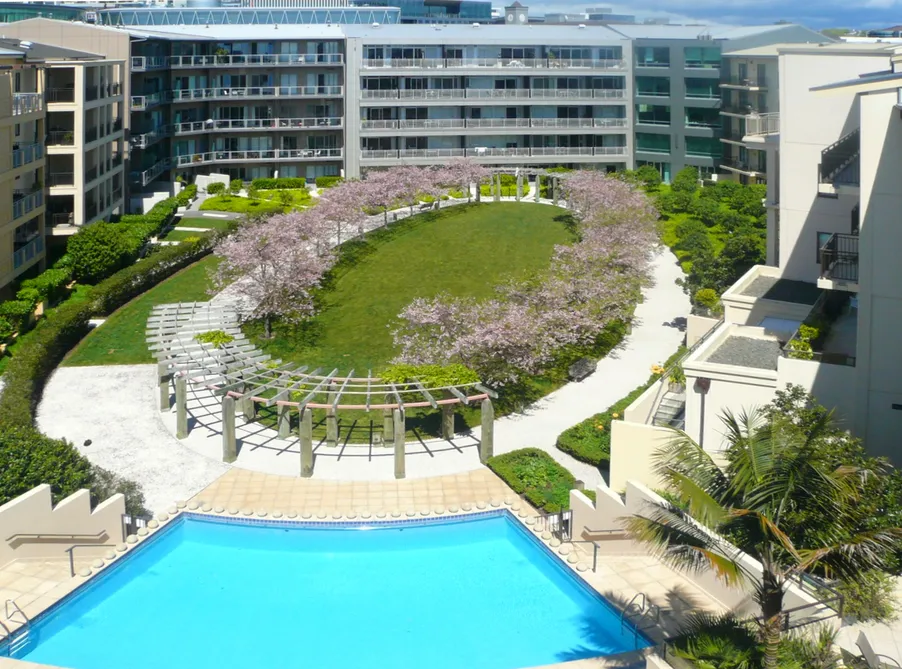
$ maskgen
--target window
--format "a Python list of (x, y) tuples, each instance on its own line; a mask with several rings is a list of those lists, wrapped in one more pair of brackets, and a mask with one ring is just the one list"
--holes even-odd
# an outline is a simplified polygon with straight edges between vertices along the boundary
[(721, 118), (718, 109), (685, 107), (685, 124), (689, 127), (695, 127), (718, 128), (721, 124)]
[(637, 150), (655, 153), (662, 153), (669, 154), (671, 149), (671, 140), (670, 135), (666, 134), (636, 133), (636, 144)]
[(636, 106), (637, 123), (644, 124), (669, 126), (671, 114), (669, 106), (640, 104)]
[(766, 81), (766, 64), (762, 63), (757, 65), (757, 82), (759, 86), (765, 85)]
[(817, 244), (816, 253), (816, 263), (819, 264), (821, 263), (821, 251), (824, 246), (828, 243), (833, 234), (829, 232), (817, 232), (816, 235)]
[(689, 78), (685, 78), (686, 98), (692, 98), (715, 99), (721, 96), (717, 79), (709, 78)]
[(686, 136), (685, 139), (685, 151), (687, 156), (709, 157), (718, 159), (722, 157), (723, 153), (722, 145), (719, 140), (715, 138), (697, 137)]
[(684, 47), (685, 66), (688, 68), (720, 68), (721, 55), (719, 47)]
[(648, 77), (638, 76), (636, 80), (637, 95), (657, 97), (666, 97), (670, 95), (670, 79), (667, 77)]
[(635, 54), (636, 67), (669, 67), (670, 63), (670, 57), (669, 48), (665, 47), (637, 47)]

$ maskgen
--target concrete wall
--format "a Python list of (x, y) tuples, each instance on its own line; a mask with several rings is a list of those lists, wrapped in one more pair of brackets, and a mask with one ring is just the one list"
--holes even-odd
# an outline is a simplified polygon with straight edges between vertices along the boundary
[(759, 265), (752, 268), (722, 295), (721, 300), (724, 307), (724, 322), (742, 325), (758, 326), (764, 318), (769, 317), (803, 321), (811, 311), (812, 305), (785, 302), (742, 295), (742, 291), (758, 277), (781, 277), (782, 273), (781, 269)]
[(92, 511), (89, 491), (82, 489), (53, 506), (50, 485), (43, 484), (0, 506), (0, 566), (21, 558), (67, 558), (66, 549), (75, 543), (84, 544), (113, 545), (124, 540), (122, 533), (122, 516), (125, 512), (125, 497), (118, 493), (100, 504)]
[(829, 409), (835, 409), (835, 418), (844, 429), (856, 430), (854, 394), (849, 390), (857, 385), (858, 367), (824, 363), (812, 360), (802, 360), (781, 357), (778, 361), (777, 379), (777, 388), (785, 388), (789, 383), (803, 386), (816, 396), (819, 403)]
[(197, 175), (195, 178), (195, 183), (198, 187), (198, 190), (205, 193), (209, 185), (213, 183), (223, 183), (227, 190), (230, 183), (230, 179), (229, 175), (223, 174), (212, 173), (208, 175)]
[(690, 314), (687, 319), (686, 342), (686, 346), (691, 348), (703, 337), (707, 334), (720, 322), (719, 319), (700, 316)]
[(902, 228), (899, 224), (899, 213), (902, 209), (902, 191), (899, 180), (902, 169), (902, 122), (896, 109), (897, 91), (894, 86), (890, 90), (860, 95), (861, 127), (861, 226), (859, 246), (859, 293), (857, 370), (855, 427), (870, 452), (888, 457), (898, 466), (902, 466), (902, 451), (899, 440), (902, 429), (902, 348), (899, 343), (902, 330), (902, 264), (898, 256), (902, 243)]
[(636, 481), (653, 488), (661, 487), (661, 482), (653, 468), (654, 454), (674, 438), (676, 433), (668, 428), (625, 420), (612, 421), (610, 470), (609, 477), (610, 485), (613, 490), (624, 490), (628, 480)]

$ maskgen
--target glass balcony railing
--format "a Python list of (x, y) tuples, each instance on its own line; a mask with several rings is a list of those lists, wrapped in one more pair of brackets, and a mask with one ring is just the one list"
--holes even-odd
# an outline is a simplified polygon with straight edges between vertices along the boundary
[(167, 67), (167, 59), (163, 57), (133, 56), (131, 59), (131, 67), (132, 71), (137, 72), (160, 69), (163, 69)]
[(363, 150), (360, 157), (363, 161), (378, 162), (408, 159), (441, 159), (459, 157), (467, 157), (492, 159), (501, 158), (583, 158), (599, 156), (610, 157), (627, 156), (627, 147), (611, 146), (609, 147), (509, 147), (505, 148), (481, 147), (462, 149), (417, 149)]
[(222, 131), (239, 130), (257, 130), (264, 131), (312, 129), (340, 129), (344, 123), (342, 117), (309, 117), (305, 118), (236, 119), (211, 119), (204, 121), (193, 121), (173, 124), (170, 131), (176, 135), (192, 134)]
[(43, 111), (44, 97), (43, 93), (15, 93), (13, 96), (13, 105), (12, 112), (14, 116)]
[(169, 96), (173, 102), (186, 102), (207, 99), (217, 99), (230, 100), (246, 98), (278, 98), (339, 96), (343, 94), (344, 87), (336, 85), (334, 86), (276, 86), (242, 87), (193, 88), (170, 91)]
[(43, 236), (37, 236), (16, 250), (13, 255), (13, 265), (14, 269), (18, 269), (31, 261), (44, 252), (44, 240)]
[(44, 157), (44, 149), (43, 145), (34, 143), (17, 149), (12, 152), (12, 167), (17, 168), (41, 159)]
[(494, 100), (503, 102), (516, 99), (560, 99), (575, 100), (579, 99), (592, 100), (621, 100), (625, 98), (625, 91), (620, 89), (505, 89), (456, 88), (452, 89), (404, 89), (362, 90), (362, 100), (387, 100), (404, 99), (440, 102), (464, 99), (479, 99), (487, 102)]
[(569, 59), (547, 58), (385, 58), (381, 59), (364, 59), (362, 69), (442, 69), (477, 69), (490, 68), (525, 69), (578, 69), (601, 70), (626, 70), (626, 62), (621, 59)]
[(44, 194), (42, 190), (39, 190), (27, 195), (22, 194), (19, 192), (14, 192), (13, 211), (13, 220), (18, 219), (30, 213), (35, 209), (43, 205), (44, 201)]
[(536, 119), (522, 118), (498, 118), (496, 119), (434, 119), (412, 120), (366, 120), (361, 122), (361, 130), (365, 132), (420, 130), (435, 131), (469, 129), (557, 129), (626, 128), (628, 123), (626, 118), (540, 118)]
[(214, 151), (175, 156), (173, 160), (175, 166), (182, 167), (213, 163), (242, 162), (268, 162), (266, 161), (340, 159), (343, 155), (343, 148), (324, 148), (322, 149), (278, 149), (256, 150), (226, 151)]
[(241, 67), (258, 66), (262, 67), (277, 66), (332, 65), (340, 65), (344, 63), (343, 54), (227, 54), (225, 55), (190, 55), (172, 56), (167, 59), (168, 65), (171, 69), (218, 67)]

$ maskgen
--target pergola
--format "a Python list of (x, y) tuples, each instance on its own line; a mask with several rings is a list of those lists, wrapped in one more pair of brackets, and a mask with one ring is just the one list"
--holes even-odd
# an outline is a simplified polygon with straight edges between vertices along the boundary
[[(382, 443), (394, 449), (396, 479), (405, 477), (405, 422), (407, 409), (429, 407), (442, 411), (442, 438), (452, 439), (455, 406), (480, 404), (481, 410), (480, 460), (484, 463), (493, 453), (494, 391), (477, 382), (430, 388), (418, 380), (402, 383), (386, 382), (370, 373), (354, 376), (354, 369), (342, 375), (337, 370), (313, 369), (273, 359), (250, 343), (240, 330), (238, 312), (233, 306), (205, 302), (160, 305), (153, 308), (147, 322), (146, 341), (157, 360), (161, 411), (170, 411), (170, 383), (175, 384), (176, 436), (181, 440), (189, 435), (187, 385), (205, 388), (220, 398), (222, 427), (222, 459), (231, 463), (237, 458), (236, 413), (240, 413), (246, 421), (254, 421), (259, 406), (277, 408), (278, 437), (291, 438), (291, 414), (298, 414), (301, 476), (310, 477), (313, 473), (313, 409), (325, 410), (326, 445), (338, 446), (338, 412), (344, 410), (381, 411), (383, 421)], [(234, 338), (231, 342), (218, 346), (197, 341), (196, 336), (211, 331), (222, 331)]]
[[(541, 184), (541, 179), (550, 180), (551, 198), (553, 204), (558, 207), (561, 196), (561, 182), (570, 176), (565, 172), (552, 172), (546, 169), (536, 168), (506, 167), (491, 168), (492, 174), (490, 178), (490, 194), (494, 201), (500, 201), (502, 189), (501, 180), (501, 175), (514, 173), (516, 177), (516, 201), (524, 200), (523, 191), (524, 183), (529, 183), (532, 176), (533, 190), (532, 196), (535, 202), (540, 202)], [(476, 202), (481, 201), (481, 195), (478, 186), (476, 192)]]

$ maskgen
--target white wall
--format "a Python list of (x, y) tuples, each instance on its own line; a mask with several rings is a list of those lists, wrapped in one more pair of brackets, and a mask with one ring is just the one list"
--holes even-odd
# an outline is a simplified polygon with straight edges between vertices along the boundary
[(690, 314), (687, 319), (686, 346), (691, 348), (715, 326), (719, 321), (718, 319), (694, 315)]
[(812, 360), (793, 359), (781, 357), (778, 361), (778, 388), (783, 389), (789, 384), (801, 385), (815, 395), (819, 403), (826, 408), (835, 410), (835, 418), (844, 429), (854, 430), (856, 426), (854, 412), (854, 395), (850, 390), (856, 386), (857, 367), (824, 363)]
[(612, 489), (618, 491), (625, 489), (628, 480), (639, 482), (651, 488), (660, 488), (661, 481), (653, 469), (654, 454), (674, 438), (676, 433), (668, 428), (623, 420), (614, 420), (611, 425), (611, 451), (609, 481)]

